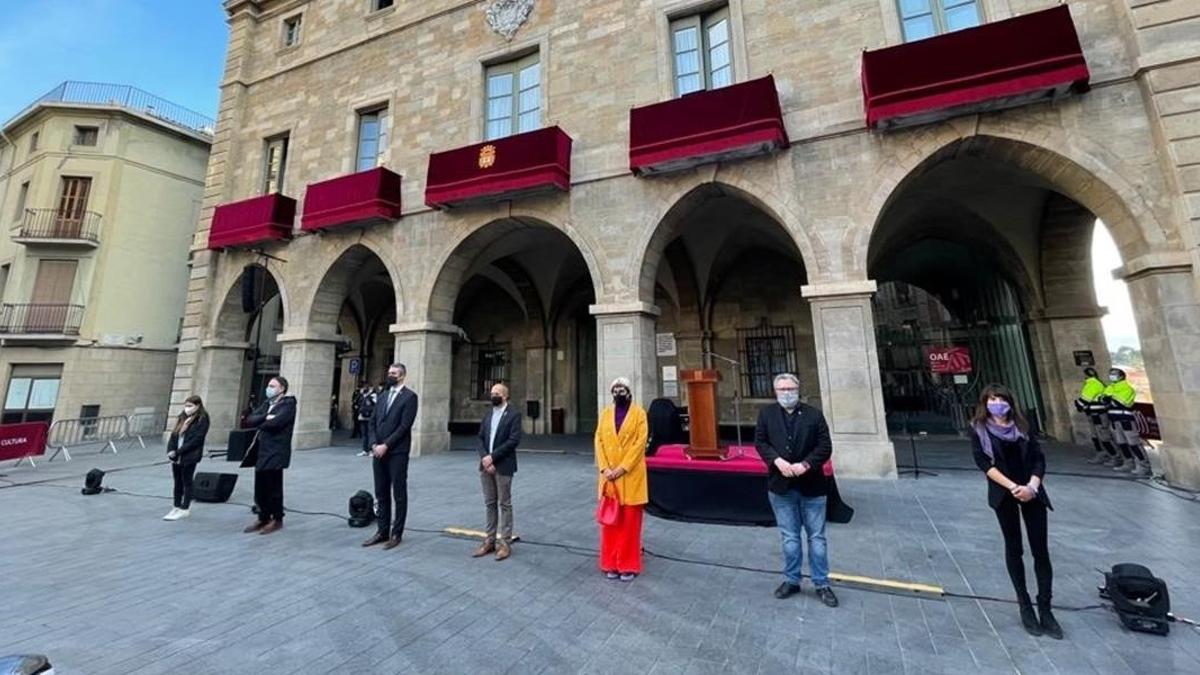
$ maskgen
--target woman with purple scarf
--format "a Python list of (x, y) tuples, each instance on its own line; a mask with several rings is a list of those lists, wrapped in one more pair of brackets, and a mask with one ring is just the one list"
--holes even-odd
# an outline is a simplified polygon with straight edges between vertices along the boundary
[[(1037, 441), (1028, 434), (1028, 424), (1016, 405), (1011, 391), (1003, 385), (993, 384), (984, 388), (971, 423), (973, 452), (976, 464), (989, 480), (988, 503), (995, 511), (1004, 539), (1007, 569), (1017, 595), (1022, 623), (1030, 634), (1062, 639), (1063, 631), (1051, 612), (1052, 568), (1048, 550), (1047, 516), (1052, 507), (1044, 487), (1045, 457)], [(1021, 524), (1023, 518), (1033, 560), (1038, 589), (1036, 615), (1027, 589), (1023, 555)]]

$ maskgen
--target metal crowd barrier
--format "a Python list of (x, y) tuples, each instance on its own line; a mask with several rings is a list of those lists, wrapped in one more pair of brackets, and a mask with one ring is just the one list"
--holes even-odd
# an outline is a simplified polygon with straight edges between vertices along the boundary
[(81, 418), (57, 420), (51, 425), (47, 439), (47, 448), (54, 448), (54, 452), (46, 461), (51, 462), (61, 453), (68, 462), (71, 458), (69, 449), (87, 445), (101, 445), (101, 454), (108, 449), (117, 454), (116, 442), (129, 438), (130, 416), (106, 416), (100, 417)]
[(157, 438), (163, 434), (164, 429), (168, 428), (168, 422), (166, 413), (145, 412), (147, 413), (135, 413), (128, 416), (128, 435), (137, 440), (142, 449), (146, 449), (145, 437)]

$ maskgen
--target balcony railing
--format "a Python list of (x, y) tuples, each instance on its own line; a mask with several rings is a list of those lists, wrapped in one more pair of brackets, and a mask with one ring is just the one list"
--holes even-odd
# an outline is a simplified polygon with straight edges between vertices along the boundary
[(84, 313), (84, 306), (65, 304), (31, 303), (27, 304), (0, 304), (0, 335), (51, 335), (78, 336)]
[(25, 109), (9, 120), (9, 123), (25, 114), (38, 105), (44, 103), (70, 103), (117, 106), (210, 137), (214, 134), (214, 121), (209, 117), (134, 87), (125, 85), (89, 82), (65, 81), (36, 100)]
[(26, 243), (38, 241), (53, 240), (98, 244), (101, 216), (95, 212), (57, 209), (26, 209), (19, 233), (15, 239)]

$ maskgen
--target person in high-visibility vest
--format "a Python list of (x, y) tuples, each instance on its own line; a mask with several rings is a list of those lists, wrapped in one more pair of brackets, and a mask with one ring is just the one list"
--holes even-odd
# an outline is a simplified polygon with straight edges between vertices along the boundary
[(1116, 471), (1127, 471), (1138, 477), (1147, 477), (1151, 475), (1150, 466), (1142, 446), (1142, 440), (1138, 432), (1133, 408), (1136, 397), (1136, 391), (1128, 381), (1125, 371), (1113, 367), (1109, 372), (1110, 384), (1104, 389), (1103, 398), (1107, 407), (1107, 415), (1113, 440), (1120, 448), (1123, 456), (1117, 459), (1112, 468)]
[(1109, 431), (1109, 422), (1106, 416), (1107, 406), (1102, 399), (1106, 386), (1100, 379), (1097, 372), (1093, 367), (1084, 368), (1085, 379), (1081, 388), (1080, 395), (1074, 402), (1076, 409), (1087, 417), (1091, 425), (1092, 440), (1095, 450), (1095, 455), (1086, 461), (1093, 464), (1106, 464), (1111, 466), (1120, 455), (1113, 444)]

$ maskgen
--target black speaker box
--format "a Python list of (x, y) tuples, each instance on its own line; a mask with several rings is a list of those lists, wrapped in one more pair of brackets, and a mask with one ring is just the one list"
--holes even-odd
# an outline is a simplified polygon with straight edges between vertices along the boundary
[(250, 313), (257, 311), (260, 300), (260, 294), (262, 286), (264, 269), (257, 265), (247, 265), (243, 270), (241, 278), (241, 303), (243, 312)]
[(193, 496), (196, 501), (213, 503), (226, 502), (230, 498), (238, 478), (238, 474), (220, 473), (210, 473), (202, 472), (195, 475), (193, 486)]
[(239, 429), (231, 431), (229, 435), (226, 456), (226, 461), (235, 461), (240, 462), (243, 460), (256, 431), (255, 429)]

